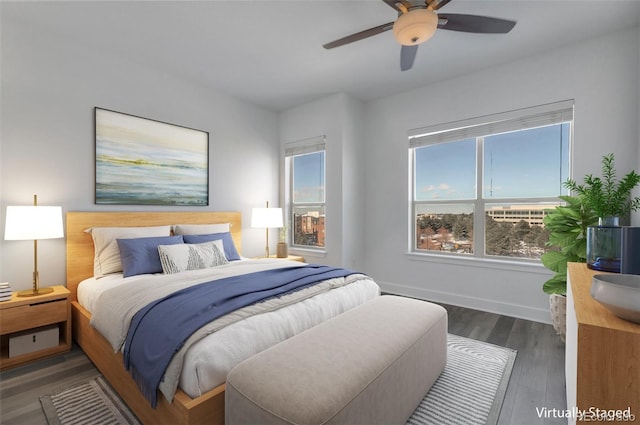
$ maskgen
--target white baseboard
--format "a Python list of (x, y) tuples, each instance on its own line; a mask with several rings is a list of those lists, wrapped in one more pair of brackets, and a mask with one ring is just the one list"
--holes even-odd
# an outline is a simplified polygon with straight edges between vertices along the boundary
[(458, 294), (406, 286), (395, 283), (377, 281), (382, 291), (382, 292), (416, 298), (424, 300), (453, 305), (518, 318), (529, 320), (537, 322), (551, 324), (550, 312), (549, 309), (540, 309), (527, 306), (506, 303), (488, 299), (470, 297)]

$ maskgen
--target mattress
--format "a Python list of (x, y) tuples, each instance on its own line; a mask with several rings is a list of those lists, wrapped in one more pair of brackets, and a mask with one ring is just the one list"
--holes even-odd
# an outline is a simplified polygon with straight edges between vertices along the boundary
[[(361, 277), (348, 284), (318, 294), (284, 307), (251, 316), (232, 323), (196, 342), (186, 351), (179, 379), (178, 386), (191, 397), (195, 398), (225, 382), (227, 374), (235, 365), (257, 353), (284, 340), (378, 296), (381, 292), (378, 286), (371, 278)], [(142, 284), (152, 279), (164, 285), (172, 279), (211, 280), (212, 272), (217, 278), (241, 274), (249, 270), (263, 270), (291, 266), (300, 264), (285, 260), (262, 259), (237, 261), (208, 271), (198, 270), (181, 273), (172, 278), (166, 275), (140, 275), (123, 278), (121, 274), (108, 275), (98, 279), (91, 278), (81, 282), (78, 288), (78, 302), (90, 312), (95, 311), (101, 295), (106, 291), (122, 285)]]

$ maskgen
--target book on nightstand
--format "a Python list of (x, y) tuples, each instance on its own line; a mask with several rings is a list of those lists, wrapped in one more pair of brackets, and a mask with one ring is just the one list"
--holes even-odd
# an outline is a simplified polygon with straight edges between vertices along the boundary
[(5, 301), (7, 301), (11, 299), (12, 290), (11, 289), (10, 284), (5, 282), (6, 283), (0, 283), (0, 302)]

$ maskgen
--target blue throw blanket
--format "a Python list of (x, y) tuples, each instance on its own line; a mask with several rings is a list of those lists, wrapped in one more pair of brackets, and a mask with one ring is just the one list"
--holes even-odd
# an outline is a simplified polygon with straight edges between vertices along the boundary
[(356, 273), (348, 270), (319, 265), (307, 265), (258, 272), (226, 278), (200, 284), (181, 290), (149, 304), (135, 314), (132, 320), (125, 343), (124, 358), (125, 366), (152, 407), (156, 408), (158, 387), (173, 356), (193, 333), (206, 324), (230, 312), (273, 297), (280, 296), (303, 288), (327, 279), (346, 276)]

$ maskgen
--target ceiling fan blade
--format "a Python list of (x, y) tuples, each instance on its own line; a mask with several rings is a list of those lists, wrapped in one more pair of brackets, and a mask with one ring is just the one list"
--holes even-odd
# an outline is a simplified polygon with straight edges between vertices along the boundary
[(464, 32), (492, 34), (502, 34), (507, 33), (516, 25), (515, 21), (497, 18), (474, 15), (458, 14), (438, 14), (439, 21), (438, 28), (440, 29)]
[(441, 8), (451, 1), (452, 0), (433, 0), (429, 2), (428, 1), (428, 5), (434, 10), (437, 10)]
[(357, 41), (376, 35), (389, 30), (393, 28), (393, 22), (385, 24), (362, 31), (350, 35), (331, 42), (323, 45), (324, 49), (329, 49), (337, 47)]
[(401, 62), (400, 60), (401, 71), (405, 71), (411, 69), (413, 65), (419, 45), (413, 45), (409, 46), (403, 45), (401, 49)]
[(403, 4), (405, 8), (409, 9), (409, 8), (413, 7), (413, 5), (410, 1), (406, 0), (383, 0), (384, 3), (391, 7), (395, 10), (400, 13), (402, 13), (402, 10), (397, 6), (397, 2)]

